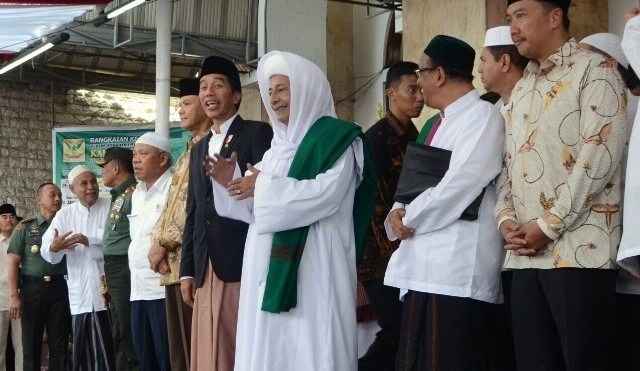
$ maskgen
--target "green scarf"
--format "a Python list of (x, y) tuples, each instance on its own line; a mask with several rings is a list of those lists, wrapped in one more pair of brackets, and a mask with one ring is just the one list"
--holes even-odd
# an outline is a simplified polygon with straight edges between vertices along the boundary
[(436, 114), (428, 119), (425, 123), (418, 136), (415, 143), (424, 144), (430, 132), (432, 127), (439, 115), (440, 114)]
[[(371, 218), (375, 199), (376, 183), (375, 171), (365, 139), (360, 127), (352, 123), (325, 116), (314, 122), (297, 149), (287, 176), (299, 180), (315, 179), (317, 175), (328, 171), (344, 153), (357, 137), (363, 139), (364, 161), (363, 179), (356, 191), (353, 209), (354, 229), (356, 248), (356, 260), (359, 261), (363, 255), (366, 235)], [(309, 230), (309, 226), (274, 233), (265, 290), (262, 305), (262, 311), (274, 313), (285, 312), (295, 307), (297, 300), (297, 291), (298, 269)]]

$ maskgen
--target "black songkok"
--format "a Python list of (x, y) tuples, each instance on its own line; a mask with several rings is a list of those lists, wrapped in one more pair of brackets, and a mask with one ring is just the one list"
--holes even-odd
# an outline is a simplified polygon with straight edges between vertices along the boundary
[(219, 74), (227, 77), (231, 86), (234, 91), (241, 91), (241, 85), (239, 73), (234, 63), (224, 57), (216, 56), (210, 56), (205, 59), (203, 63), (200, 75), (200, 78), (209, 74)]
[(13, 214), (14, 216), (16, 215), (16, 211), (14, 206), (11, 204), (5, 203), (7, 204), (2, 204), (0, 207), (0, 215), (5, 214)]
[(191, 78), (187, 79), (181, 79), (179, 88), (180, 88), (180, 97), (188, 96), (193, 95), (199, 95), (199, 79)]
[(436, 35), (429, 43), (424, 50), (425, 54), (434, 60), (437, 64), (466, 73), (472, 74), (475, 57), (475, 52), (473, 48), (463, 41), (453, 37), (445, 35)]

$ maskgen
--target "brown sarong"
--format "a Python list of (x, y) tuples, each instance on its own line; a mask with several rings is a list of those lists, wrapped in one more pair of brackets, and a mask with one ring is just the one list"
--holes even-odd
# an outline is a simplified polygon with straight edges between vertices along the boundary
[(196, 289), (193, 311), (193, 317), (191, 337), (191, 371), (233, 371), (234, 365), (235, 349), (240, 288), (240, 282), (226, 283), (220, 280), (214, 273), (210, 261), (205, 272), (203, 287)]

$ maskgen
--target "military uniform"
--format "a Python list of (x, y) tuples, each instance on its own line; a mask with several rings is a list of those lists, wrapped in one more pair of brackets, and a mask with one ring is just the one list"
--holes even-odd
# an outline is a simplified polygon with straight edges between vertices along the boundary
[(135, 189), (136, 179), (132, 176), (111, 190), (112, 204), (106, 223), (103, 239), (104, 266), (107, 286), (109, 291), (111, 324), (116, 350), (116, 370), (137, 370), (138, 363), (133, 350), (133, 344), (131, 332), (131, 311), (130, 302), (131, 280), (128, 262), (128, 250), (130, 242), (128, 215), (131, 211), (131, 195)]
[(50, 356), (50, 371), (61, 371), (66, 370), (68, 347), (67, 347), (71, 326), (70, 306), (66, 278), (66, 258), (57, 264), (51, 264), (44, 260), (40, 254), (41, 238), (50, 225), (41, 214), (34, 218), (24, 220), (15, 228), (7, 252), (21, 256), (21, 279), (20, 294), (22, 305), (21, 323), (23, 337), (24, 371), (39, 371), (43, 334), (46, 326)]

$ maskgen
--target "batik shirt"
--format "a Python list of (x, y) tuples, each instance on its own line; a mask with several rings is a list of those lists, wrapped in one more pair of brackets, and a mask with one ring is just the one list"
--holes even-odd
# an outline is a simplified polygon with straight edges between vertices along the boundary
[(162, 276), (161, 281), (161, 285), (168, 285), (180, 283), (179, 275), (181, 258), (182, 238), (186, 217), (186, 203), (189, 174), (189, 161), (191, 150), (196, 143), (209, 132), (205, 132), (193, 137), (188, 141), (186, 150), (178, 159), (174, 167), (175, 171), (171, 180), (171, 185), (168, 192), (167, 201), (163, 212), (153, 228), (151, 239), (153, 244), (158, 244), (162, 246), (167, 250), (169, 263), (171, 272)]
[(370, 150), (378, 179), (375, 205), (363, 260), (358, 269), (358, 277), (360, 281), (383, 277), (389, 260), (393, 252), (398, 248), (400, 240), (391, 241), (387, 238), (384, 226), (384, 221), (394, 202), (393, 197), (395, 193), (403, 162), (407, 144), (416, 140), (418, 134), (417, 130), (413, 124), (403, 125), (391, 112), (387, 112), (386, 116), (373, 125), (366, 133)]
[(551, 241), (537, 257), (518, 256), (509, 251), (505, 258), (505, 269), (537, 268), (546, 269), (566, 267), (583, 268), (613, 268), (621, 232), (620, 202), (621, 198), (621, 158), (626, 136), (626, 92), (619, 75), (600, 55), (580, 49), (574, 39), (570, 39), (541, 64), (534, 60), (529, 63), (522, 78), (515, 86), (509, 103), (502, 109), (505, 120), (505, 148), (503, 170), (498, 180), (498, 197), (496, 212), (498, 224), (511, 219), (523, 225), (534, 220)]

